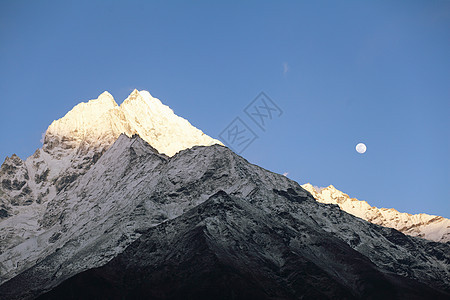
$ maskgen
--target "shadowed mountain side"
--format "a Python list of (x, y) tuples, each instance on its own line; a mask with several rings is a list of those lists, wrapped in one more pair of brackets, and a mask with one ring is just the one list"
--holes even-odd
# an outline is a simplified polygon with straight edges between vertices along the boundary
[[(247, 200), (231, 197), (223, 191), (219, 191), (202, 204), (179, 217), (149, 230), (127, 248), (124, 252), (102, 267), (85, 271), (67, 280), (51, 291), (37, 299), (267, 299), (444, 299), (445, 295), (415, 281), (383, 273), (368, 259), (337, 238), (318, 230), (287, 227), (289, 221), (284, 214), (265, 213), (249, 204)], [(300, 243), (297, 238), (303, 234), (308, 236), (308, 243)], [(321, 267), (316, 263), (318, 259), (322, 260)]]

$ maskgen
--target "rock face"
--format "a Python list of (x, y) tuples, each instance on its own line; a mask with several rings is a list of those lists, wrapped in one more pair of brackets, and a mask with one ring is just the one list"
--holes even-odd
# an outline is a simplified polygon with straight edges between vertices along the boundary
[[(450, 296), (450, 245), (407, 236), (393, 229), (375, 225), (342, 211), (337, 205), (320, 203), (296, 182), (252, 164), (183, 121), (173, 117), (157, 102), (148, 104), (146, 93), (135, 91), (119, 108), (107, 93), (92, 102), (82, 104), (49, 127), (43, 147), (24, 162), (16, 156), (7, 159), (0, 169), (2, 183), (0, 233), (0, 299), (180, 299), (272, 299), (331, 298), (366, 299), (384, 298), (395, 299), (446, 298)], [(141, 120), (137, 115), (147, 104), (152, 120)], [(174, 139), (170, 133), (179, 125), (188, 130)], [(94, 110), (99, 112), (99, 118), (90, 113)]]
[(393, 228), (403, 233), (408, 235), (420, 237), (434, 241), (441, 242), (446, 242), (450, 241), (450, 220), (439, 216), (420, 214), (413, 215), (406, 213), (401, 213), (394, 209), (379, 208), (370, 206), (366, 201), (359, 201), (358, 199), (352, 198), (337, 189), (331, 185), (325, 188), (316, 188), (309, 183), (301, 186), (312, 194), (316, 200), (322, 203), (334, 204), (338, 205), (341, 209), (353, 215), (378, 225)]

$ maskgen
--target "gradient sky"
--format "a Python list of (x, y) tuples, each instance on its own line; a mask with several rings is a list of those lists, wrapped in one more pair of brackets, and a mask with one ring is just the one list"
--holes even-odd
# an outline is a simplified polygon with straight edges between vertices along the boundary
[[(223, 129), (236, 117), (240, 117), (259, 137), (241, 154), (249, 161), (302, 183), (324, 186), (332, 185), (354, 197), (379, 207), (395, 208), (401, 212), (435, 214), (450, 217), (450, 120), (450, 1), (444, 1), (248, 1), (192, 1), (188, 3), (173, 1), (0, 1), (0, 89), (1, 119), (0, 160), (14, 153), (25, 159), (39, 147), (42, 134), (53, 120), (61, 117), (79, 102), (95, 98), (107, 89), (120, 104), (134, 88), (146, 90), (209, 135), (217, 138)], [(283, 111), (282, 115), (268, 123), (264, 133), (245, 115), (244, 109), (263, 90)], [(363, 141), (369, 149), (362, 155), (355, 152), (355, 145)]]

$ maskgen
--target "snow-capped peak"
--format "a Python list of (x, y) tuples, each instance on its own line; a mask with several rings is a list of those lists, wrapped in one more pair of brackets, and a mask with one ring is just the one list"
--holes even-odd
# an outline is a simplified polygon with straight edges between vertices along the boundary
[(47, 130), (44, 145), (49, 143), (53, 144), (70, 143), (69, 148), (78, 148), (81, 144), (85, 147), (108, 147), (116, 140), (121, 133), (128, 135), (138, 134), (161, 153), (171, 156), (181, 150), (197, 145), (204, 145), (221, 144), (220, 141), (211, 138), (182, 118), (175, 115), (173, 111), (167, 106), (162, 104), (160, 100), (151, 96), (148, 91), (139, 91), (135, 89), (119, 107), (109, 92), (102, 93), (98, 98), (85, 103), (78, 104), (62, 118), (53, 122)]
[(98, 99), (92, 100), (90, 101), (99, 101), (107, 104), (110, 103), (111, 103), (115, 106), (117, 106), (117, 104), (114, 99), (112, 95), (107, 91), (104, 91), (103, 93), (99, 95)]
[(124, 103), (136, 100), (141, 100), (143, 99), (141, 95), (137, 89), (134, 89), (132, 92), (127, 98), (124, 102)]
[(319, 188), (308, 183), (301, 186), (306, 190), (311, 193), (316, 200), (323, 203), (332, 204), (337, 204), (343, 210), (353, 215), (375, 224), (396, 229), (408, 235), (422, 237), (431, 240), (442, 242), (450, 241), (450, 220), (439, 216), (423, 214), (415, 214), (401, 213), (394, 209), (379, 208), (370, 206), (366, 201), (361, 201), (351, 197), (331, 185), (324, 188)]
[(142, 97), (144, 97), (144, 99), (153, 98), (149, 91), (143, 90), (142, 90), (139, 92)]
[(87, 103), (83, 102), (77, 105), (62, 118), (53, 122), (48, 128), (46, 132), (46, 136), (55, 136), (64, 137), (72, 139), (80, 139), (84, 138), (87, 131), (96, 126), (97, 123), (100, 116), (117, 106), (117, 104), (109, 92), (104, 92), (96, 99), (88, 101)]

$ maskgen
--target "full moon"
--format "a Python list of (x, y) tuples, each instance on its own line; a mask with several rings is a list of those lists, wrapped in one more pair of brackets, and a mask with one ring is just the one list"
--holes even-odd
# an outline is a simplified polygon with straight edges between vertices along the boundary
[(366, 145), (364, 143), (360, 143), (356, 145), (356, 151), (361, 154), (365, 153), (367, 149)]

